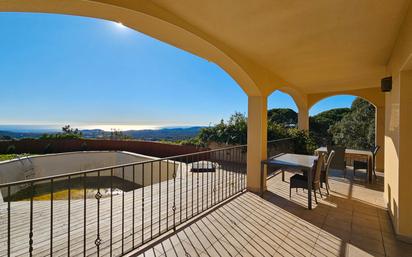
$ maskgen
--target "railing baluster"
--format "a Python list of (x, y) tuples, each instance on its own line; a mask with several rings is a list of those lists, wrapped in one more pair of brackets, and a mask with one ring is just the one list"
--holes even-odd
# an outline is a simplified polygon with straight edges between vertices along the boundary
[(192, 187), (191, 194), (192, 195), (191, 200), (192, 203), (191, 204), (192, 213), (191, 217), (195, 216), (194, 215), (194, 176), (193, 167), (194, 159), (192, 155), (191, 157), (191, 182), (192, 186), (190, 187)]
[(86, 206), (87, 206), (86, 201), (87, 194), (86, 185), (86, 181), (87, 175), (88, 174), (84, 173), (83, 180), (83, 204), (84, 209), (83, 216), (84, 214), (83, 221), (84, 221), (83, 228), (83, 256), (86, 256), (86, 220), (87, 215)]
[(71, 226), (71, 176), (68, 176), (68, 233), (67, 231), (68, 235), (68, 248), (67, 255), (70, 256), (70, 238), (71, 230), (70, 232)]
[(31, 186), (31, 190), (30, 205), (30, 223), (29, 240), (29, 256), (31, 257), (33, 254), (33, 199), (35, 191), (34, 184), (32, 181), (30, 185)]
[(172, 206), (173, 214), (173, 229), (176, 230), (176, 168), (174, 164), (173, 171), (173, 208)]
[(159, 169), (158, 167), (159, 174), (158, 178), (159, 192), (159, 200), (158, 204), (159, 220), (159, 227), (158, 231), (160, 236), (161, 232), (161, 180), (162, 182), (161, 175), (161, 163), (162, 165), (161, 161), (157, 162), (159, 163)]
[(141, 243), (143, 246), (144, 242), (144, 203), (145, 205), (144, 201), (144, 197), (145, 183), (144, 178), (145, 180), (145, 172), (144, 168), (145, 166), (146, 165), (142, 164), (142, 238)]
[(232, 166), (230, 180), (230, 188), (231, 192), (230, 196), (232, 196), (234, 192), (234, 176), (236, 169), (235, 151), (234, 149), (231, 149)]
[(11, 256), (11, 188), (10, 184), (7, 188), (8, 194), (8, 198), (7, 209), (8, 213), (7, 214), (8, 218), (7, 229), (8, 227), (8, 232), (7, 237), (8, 235), (7, 244), (8, 252), (8, 256)]
[(240, 180), (240, 185), (242, 192), (244, 189), (243, 177), (244, 169), (243, 157), (244, 155), (244, 147), (242, 147), (240, 153), (240, 161), (241, 165)]
[(101, 242), (100, 233), (100, 200), (102, 196), (100, 192), (100, 171), (99, 169), (97, 176), (97, 192), (95, 196), (95, 197), (97, 201), (97, 235), (96, 237), (95, 244), (97, 248), (97, 256), (100, 256), (100, 246)]
[[(180, 173), (180, 179), (179, 177), (180, 183), (180, 225), (182, 222), (182, 163), (181, 161), (179, 165)], [(174, 160), (174, 165), (173, 165), (175, 168), (176, 164), (176, 160)]]
[(231, 196), (232, 192), (232, 181), (233, 165), (234, 167), (233, 160), (233, 150), (231, 149), (229, 149), (229, 157), (230, 161), (229, 159), (230, 167), (228, 172), (227, 170), (228, 174), (228, 182), (229, 180), (228, 187), (228, 192), (229, 190), (227, 198), (229, 198)]
[(112, 256), (113, 252), (113, 169), (114, 168), (110, 169), (110, 256)]
[(240, 186), (239, 180), (240, 176), (239, 175), (241, 171), (240, 153), (239, 149), (241, 148), (236, 148), (237, 156), (237, 164), (236, 181), (236, 192), (239, 192), (240, 191), (240, 187), (239, 184)]
[(207, 170), (206, 175), (206, 208), (207, 210), (209, 206), (208, 202), (209, 204), (209, 196), (208, 198), (209, 192), (209, 166), (210, 162), (208, 157), (207, 159), (206, 166)]
[(125, 184), (124, 167), (123, 165), (122, 170), (122, 187), (123, 185), (122, 192), (122, 235), (121, 244), (122, 242), (121, 250), (122, 256), (124, 253), (124, 198)]
[(186, 168), (186, 220), (188, 220), (188, 211), (189, 207), (188, 202), (188, 193), (189, 195), (188, 188), (189, 190), (188, 181), (188, 175), (189, 177), (188, 172), (189, 172), (188, 169), (188, 158), (186, 155), (186, 163), (185, 161), (186, 165), (185, 164)]
[(233, 179), (234, 194), (236, 194), (238, 192), (237, 183), (237, 177), (239, 169), (238, 160), (238, 152), (236, 147), (234, 150), (234, 168), (235, 166), (234, 170)]
[(202, 207), (201, 211), (203, 212), (204, 208), (204, 169), (205, 171), (204, 166), (204, 160), (201, 160), (202, 165), (201, 180), (202, 185), (201, 188), (202, 205)]
[(223, 196), (223, 178), (222, 174), (223, 174), (222, 170), (224, 162), (224, 161), (222, 157), (222, 150), (220, 150), (219, 153), (219, 159), (221, 164), (219, 166), (219, 179), (218, 196), (218, 202), (220, 202), (222, 200)]
[[(213, 189), (211, 191), (211, 207), (212, 205), (213, 207), (216, 202), (216, 198), (215, 200), (216, 194), (216, 171), (217, 167), (215, 165), (216, 162), (212, 162), (213, 166), (212, 168), (214, 167), (212, 175), (212, 181)], [(214, 161), (217, 158), (213, 158)]]
[(169, 218), (169, 160), (165, 161), (167, 162), (167, 180), (166, 178), (167, 183), (166, 204), (166, 228), (168, 231), (169, 227), (169, 222), (168, 224)]
[(133, 185), (132, 202), (133, 200), (132, 207), (132, 247), (134, 250), (135, 246), (135, 183), (136, 185), (135, 178), (135, 164), (134, 166), (133, 164), (132, 169), (133, 174), (132, 175)]
[(239, 148), (239, 163), (240, 167), (239, 180), (239, 186), (241, 191), (243, 191), (243, 176), (242, 178), (243, 172), (243, 147)]
[(234, 153), (234, 163), (233, 178), (232, 183), (233, 191), (232, 195), (236, 194), (237, 192), (237, 179), (236, 181), (237, 177), (238, 167), (237, 153), (237, 149), (235, 148), (233, 149)]
[[(196, 173), (197, 187), (196, 185), (197, 195), (197, 209), (196, 214), (200, 213), (199, 212), (199, 171), (197, 171)], [(198, 154), (197, 158), (198, 156), (197, 161), (197, 168), (198, 170), (200, 166), (199, 165), (200, 161), (200, 157)]]
[(244, 191), (246, 187), (245, 182), (246, 182), (245, 179), (246, 165), (247, 165), (245, 161), (245, 160), (247, 153), (247, 149), (244, 149), (247, 147), (243, 147), (242, 156), (242, 168), (243, 166), (242, 175), (242, 188)]
[(219, 151), (215, 153), (216, 155), (216, 160), (217, 164), (216, 171), (216, 200), (215, 198), (216, 203), (219, 203), (220, 191), (220, 172), (221, 166), (220, 151)]
[(247, 148), (246, 150), (244, 146), (243, 148), (242, 157), (243, 170), (242, 171), (242, 189), (244, 190), (246, 188), (245, 181), (246, 183), (245, 178), (246, 167), (247, 167), (245, 162), (244, 161), (246, 157), (247, 153)]
[[(225, 175), (224, 173), (225, 179), (225, 185), (224, 183), (225, 189), (225, 196), (224, 198), (225, 200), (228, 196), (228, 187), (229, 189), (228, 182), (228, 167), (230, 170), (229, 164), (230, 166), (230, 160), (227, 160), (228, 165), (227, 166), (224, 171)], [(231, 152), (226, 152), (226, 154), (225, 159), (227, 158), (230, 153)]]
[(151, 195), (150, 214), (150, 238), (152, 241), (153, 237), (153, 162), (151, 162), (151, 191)]
[(53, 256), (53, 200), (54, 182), (53, 177), (50, 181), (50, 256)]

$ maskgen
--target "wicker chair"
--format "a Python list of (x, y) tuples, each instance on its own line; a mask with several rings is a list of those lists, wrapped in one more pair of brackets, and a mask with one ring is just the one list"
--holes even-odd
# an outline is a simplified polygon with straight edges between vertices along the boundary
[(335, 151), (333, 149), (329, 154), (324, 166), (324, 167), (321, 172), (320, 182), (322, 188), (322, 186), (324, 182), (327, 192), (328, 196), (329, 195), (329, 191), (330, 187), (328, 182), (329, 172), (330, 166), (333, 159), (335, 155)]
[[(321, 155), (320, 153), (318, 160), (315, 160), (311, 172), (313, 176), (312, 179), (312, 190), (313, 188), (315, 198), (315, 202), (317, 203), (316, 190), (319, 190), (319, 192), (322, 198), (322, 194), (320, 189), (320, 185), (321, 169), (323, 165), (324, 156), (323, 152)], [(296, 188), (296, 191), (298, 188), (307, 189), (308, 189), (308, 177), (304, 175), (296, 174), (290, 178), (290, 195), (289, 195), (291, 198), (291, 192), (292, 188)]]

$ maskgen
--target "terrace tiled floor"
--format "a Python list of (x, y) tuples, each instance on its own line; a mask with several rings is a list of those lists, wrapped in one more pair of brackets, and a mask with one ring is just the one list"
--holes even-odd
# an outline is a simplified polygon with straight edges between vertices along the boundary
[(286, 182), (282, 182), (280, 174), (268, 180), (268, 189), (263, 198), (248, 192), (243, 193), (194, 220), (182, 225), (177, 231), (166, 235), (155, 242), (137, 251), (133, 255), (144, 256), (357, 256), (412, 256), (412, 245), (397, 241), (394, 235), (388, 214), (384, 207), (382, 184), (383, 178), (379, 177), (378, 182), (374, 185), (367, 187), (363, 185), (363, 178), (345, 179), (339, 175), (333, 177), (331, 183), (332, 194), (318, 202), (312, 211), (306, 209), (306, 192), (292, 190), (292, 199), (289, 199), (289, 178), (292, 173), (286, 173)]

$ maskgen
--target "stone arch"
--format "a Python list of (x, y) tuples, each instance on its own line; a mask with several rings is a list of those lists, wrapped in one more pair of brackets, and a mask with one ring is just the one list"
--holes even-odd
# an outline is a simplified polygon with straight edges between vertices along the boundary
[(239, 64), (239, 57), (234, 53), (222, 46), (217, 46), (213, 39), (203, 34), (171, 13), (157, 6), (149, 1), (142, 1), (138, 4), (134, 1), (94, 0), (33, 0), (29, 1), (21, 0), (6, 0), (0, 2), (0, 12), (22, 12), (45, 13), (73, 15), (80, 16), (103, 19), (116, 22), (120, 22), (124, 25), (130, 28), (187, 51), (207, 60), (215, 63), (224, 70), (237, 82), (247, 95), (252, 96), (261, 96), (262, 94), (251, 75), (246, 69)]

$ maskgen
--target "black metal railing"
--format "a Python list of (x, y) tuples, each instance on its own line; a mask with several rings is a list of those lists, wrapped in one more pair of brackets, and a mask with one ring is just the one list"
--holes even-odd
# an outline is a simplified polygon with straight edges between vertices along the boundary
[(293, 138), (285, 138), (281, 139), (271, 140), (267, 142), (267, 156), (269, 157), (277, 155), (281, 153), (295, 153), (295, 147)]
[(51, 256), (56, 255), (77, 256), (81, 255), (112, 256), (122, 255), (139, 247), (208, 209), (246, 189), (246, 160), (247, 146), (238, 146), (159, 159), (40, 178), (4, 184), (0, 184), (0, 190), (3, 203), (0, 199), (0, 256)]

